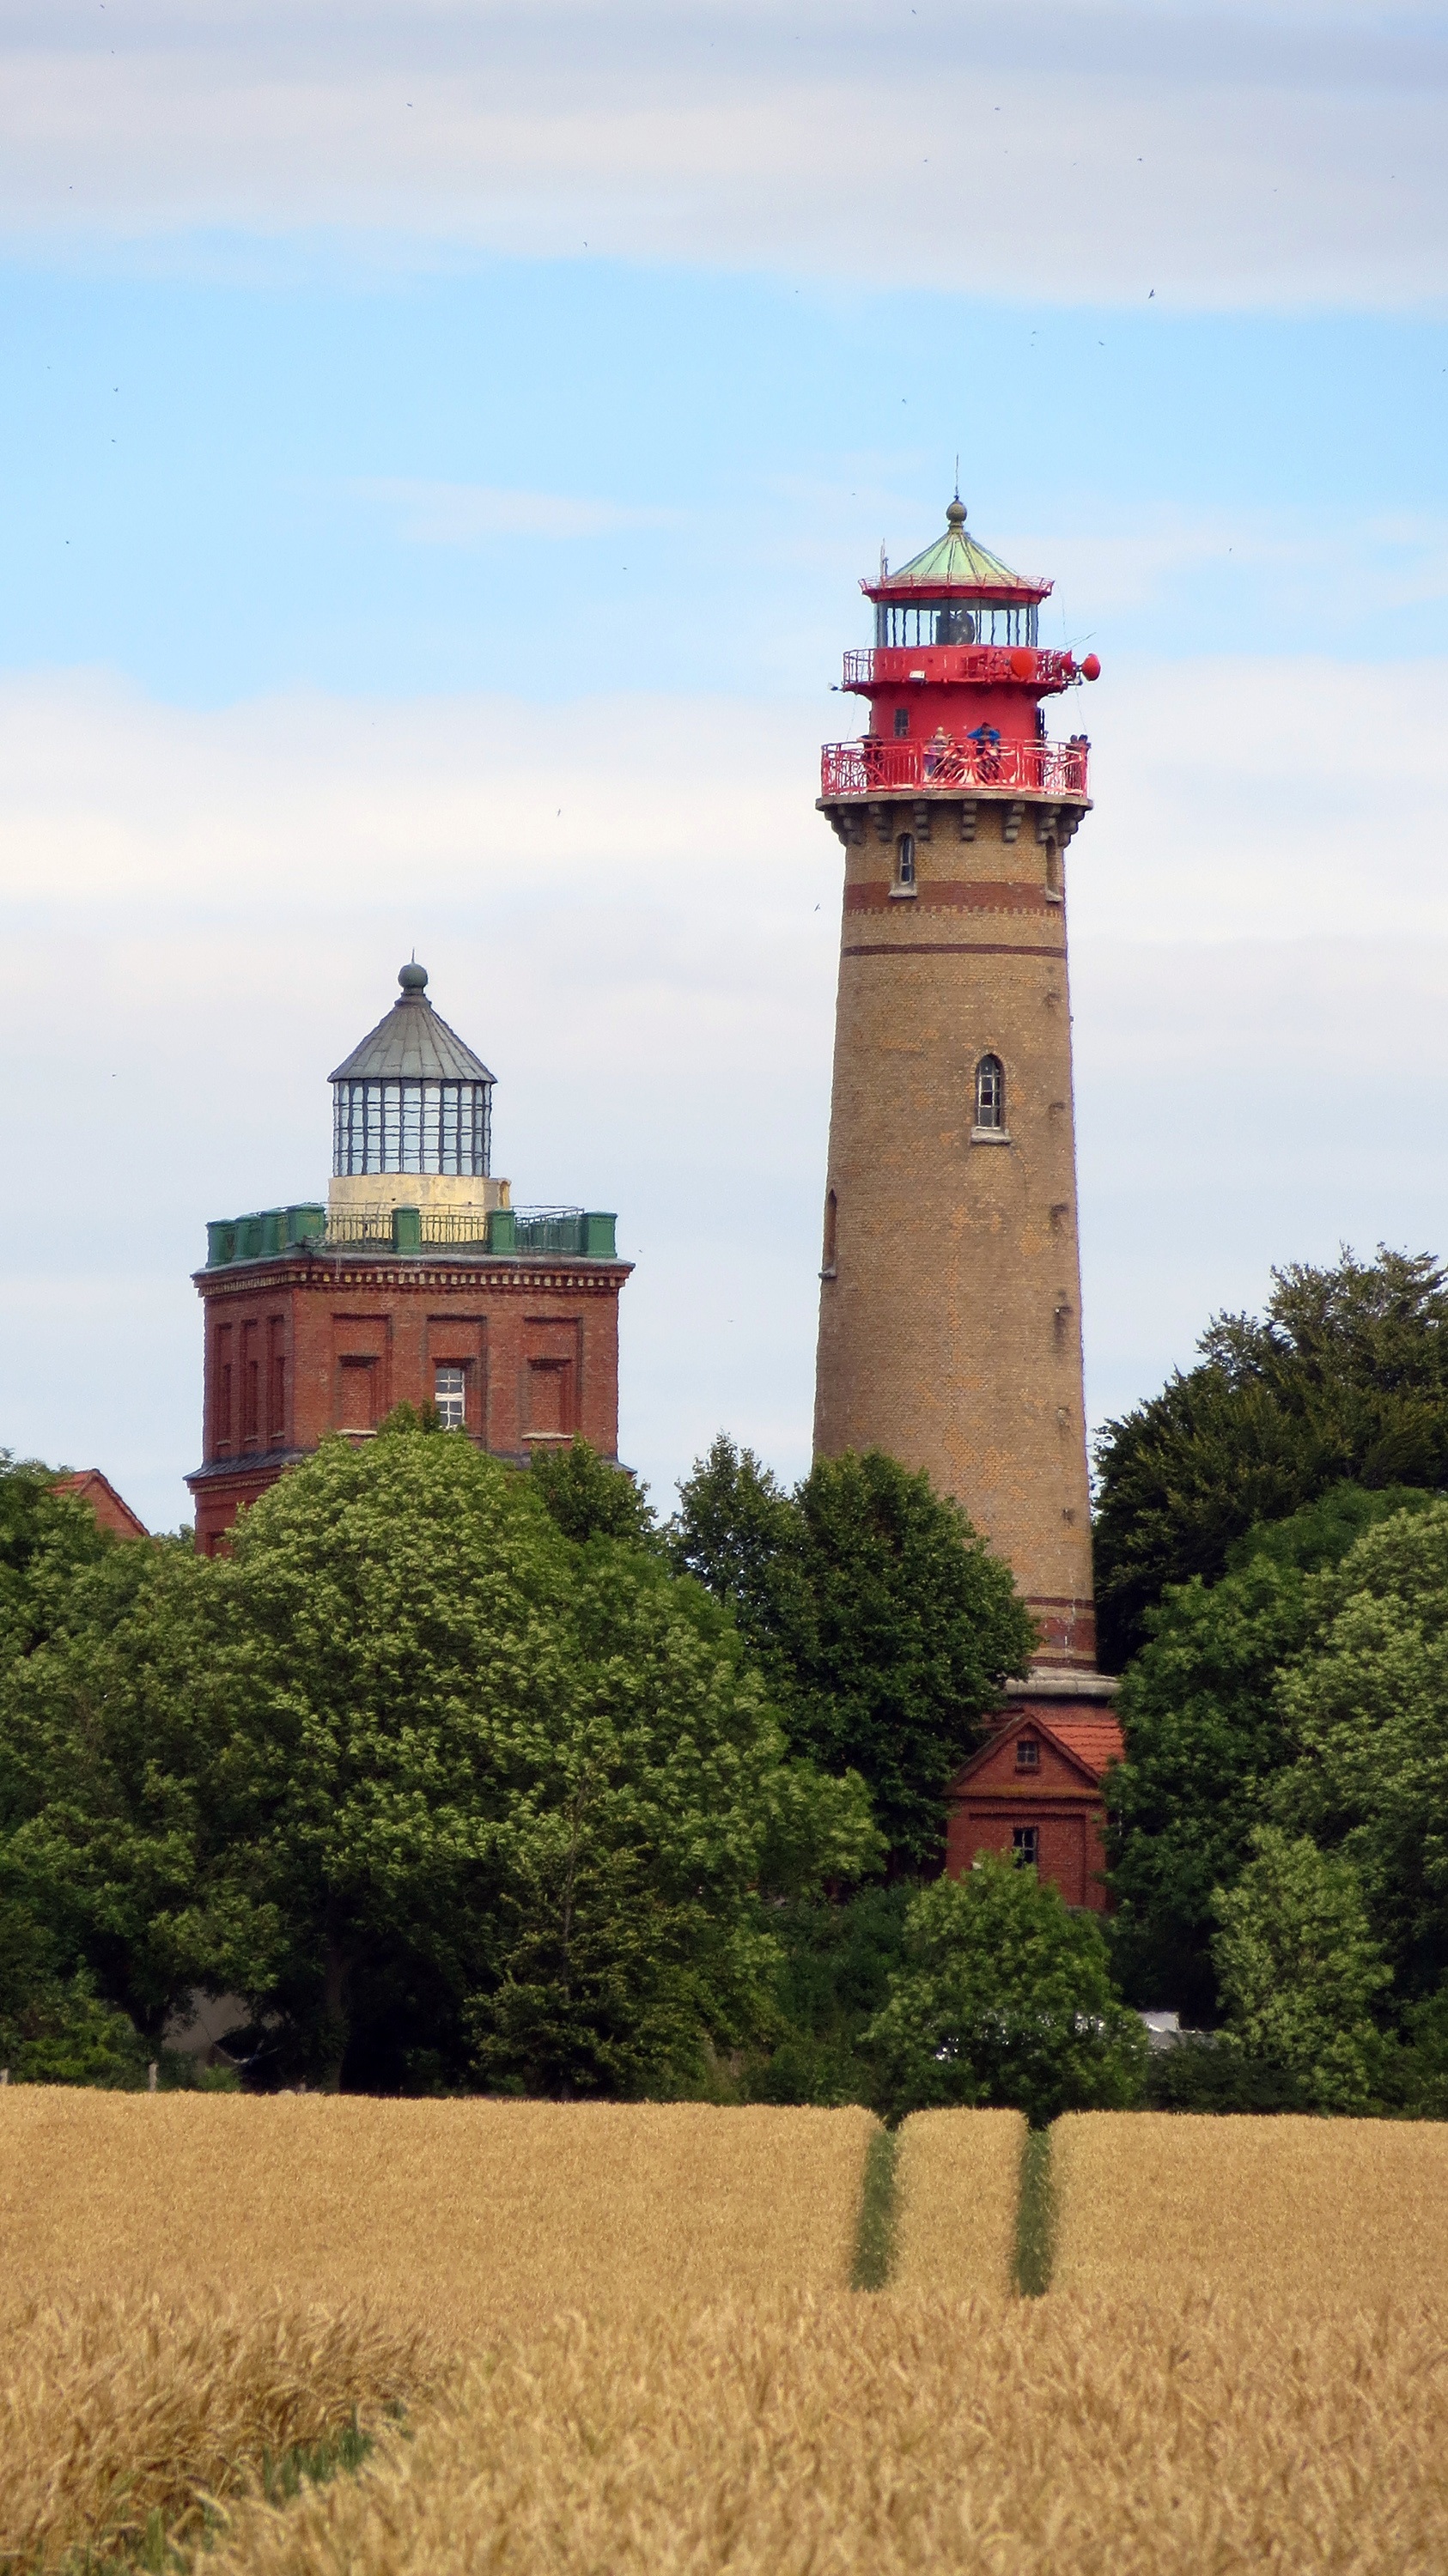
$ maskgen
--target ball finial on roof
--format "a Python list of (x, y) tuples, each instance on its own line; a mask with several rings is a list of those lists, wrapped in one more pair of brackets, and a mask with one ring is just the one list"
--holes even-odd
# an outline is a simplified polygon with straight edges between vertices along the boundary
[(404, 994), (421, 993), (425, 990), (428, 980), (427, 970), (414, 960), (400, 968), (398, 980)]
[(948, 505), (946, 514), (948, 525), (954, 530), (958, 531), (964, 527), (967, 517), (966, 507), (957, 497)]

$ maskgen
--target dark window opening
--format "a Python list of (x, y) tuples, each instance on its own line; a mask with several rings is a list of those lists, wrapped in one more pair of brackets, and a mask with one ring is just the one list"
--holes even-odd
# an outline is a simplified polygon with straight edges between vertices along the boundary
[(910, 732), (910, 712), (908, 707), (897, 707), (894, 712), (894, 733), (897, 738), (907, 737)]
[(836, 1238), (837, 1234), (837, 1198), (834, 1190), (830, 1189), (826, 1195), (822, 1270), (825, 1276), (835, 1275), (837, 1256)]
[(1003, 1131), (1005, 1127), (1005, 1094), (1004, 1069), (1000, 1059), (995, 1054), (986, 1054), (977, 1064), (975, 1079), (975, 1123), (978, 1130)]
[(1040, 1745), (1035, 1739), (1022, 1738), (1017, 1740), (1016, 1749), (1016, 1767), (1018, 1771), (1038, 1771), (1040, 1766)]
[(912, 834), (906, 833), (900, 836), (897, 845), (897, 883), (902, 887), (913, 888), (916, 882), (915, 842)]
[(1039, 1855), (1039, 1829), (1035, 1826), (1018, 1826), (1013, 1829), (1013, 1850), (1016, 1861), (1023, 1866), (1037, 1867)]

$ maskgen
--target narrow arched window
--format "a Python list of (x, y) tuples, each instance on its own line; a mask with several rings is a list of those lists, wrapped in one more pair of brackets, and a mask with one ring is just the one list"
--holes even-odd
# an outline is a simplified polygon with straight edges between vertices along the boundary
[(828, 1192), (825, 1206), (822, 1275), (831, 1276), (835, 1274), (837, 1265), (837, 1198), (836, 1193), (832, 1187)]
[(1054, 837), (1048, 837), (1045, 844), (1045, 864), (1046, 892), (1049, 899), (1056, 901), (1061, 900), (1063, 890), (1061, 860), (1058, 844)]
[(916, 880), (915, 842), (912, 834), (904, 833), (899, 836), (897, 843), (897, 860), (896, 883), (903, 888), (914, 888)]
[(1003, 1064), (997, 1055), (987, 1054), (980, 1059), (975, 1073), (975, 1125), (980, 1130), (1001, 1131), (1005, 1126), (1005, 1081)]

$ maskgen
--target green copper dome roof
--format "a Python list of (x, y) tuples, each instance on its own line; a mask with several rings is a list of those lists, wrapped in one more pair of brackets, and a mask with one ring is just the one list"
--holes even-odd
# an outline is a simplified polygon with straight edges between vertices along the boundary
[[(1042, 596), (1049, 587), (1013, 570), (966, 532), (966, 507), (956, 498), (947, 508), (947, 532), (901, 568), (883, 573), (878, 588), (893, 592), (900, 584), (932, 589), (951, 587), (1002, 589)], [(878, 586), (871, 582), (867, 587), (873, 592)]]

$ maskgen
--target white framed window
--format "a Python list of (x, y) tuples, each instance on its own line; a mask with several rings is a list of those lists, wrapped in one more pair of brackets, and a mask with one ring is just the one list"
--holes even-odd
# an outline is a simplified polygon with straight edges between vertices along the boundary
[(434, 1403), (444, 1428), (463, 1428), (465, 1421), (465, 1369), (458, 1364), (437, 1364), (434, 1373)]
[(908, 832), (900, 835), (897, 842), (896, 882), (901, 889), (914, 890), (916, 883), (916, 857), (914, 836)]
[(1018, 1865), (1036, 1867), (1039, 1859), (1039, 1828), (1033, 1825), (1024, 1825), (1013, 1828), (1013, 1852)]
[(1040, 1771), (1040, 1746), (1036, 1739), (1023, 1737), (1016, 1740), (1016, 1767), (1018, 1771)]

